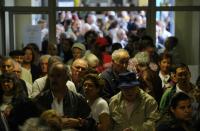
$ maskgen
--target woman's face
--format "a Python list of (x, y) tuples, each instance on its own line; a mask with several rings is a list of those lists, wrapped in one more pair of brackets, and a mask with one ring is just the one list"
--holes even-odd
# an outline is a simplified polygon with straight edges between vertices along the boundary
[(87, 98), (93, 98), (93, 96), (97, 96), (99, 92), (99, 89), (95, 87), (97, 86), (91, 81), (93, 80), (86, 80), (83, 85), (84, 91), (85, 94)]
[(159, 64), (160, 68), (161, 71), (167, 73), (169, 73), (169, 69), (171, 65), (170, 59), (169, 58), (165, 58), (161, 60)]
[(5, 79), (1, 81), (1, 86), (4, 92), (9, 92), (13, 89), (14, 85), (13, 80), (9, 79)]
[(76, 47), (72, 49), (72, 54), (74, 59), (77, 59), (82, 57), (82, 50), (78, 48), (76, 48)]
[(185, 100), (183, 100), (179, 101), (177, 106), (174, 108), (171, 107), (170, 109), (173, 114), (178, 120), (185, 121), (191, 120), (192, 110), (191, 104), (191, 100), (189, 99)]
[(25, 49), (24, 62), (31, 63), (33, 59), (33, 52), (31, 50), (27, 49), (26, 51)]

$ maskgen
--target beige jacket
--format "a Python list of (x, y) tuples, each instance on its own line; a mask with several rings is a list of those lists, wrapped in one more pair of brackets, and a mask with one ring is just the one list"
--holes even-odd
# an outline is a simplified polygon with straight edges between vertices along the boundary
[(125, 102), (123, 99), (122, 93), (120, 92), (111, 98), (110, 105), (109, 103), (110, 113), (113, 122), (112, 129), (110, 130), (115, 131), (124, 131), (122, 130), (126, 128), (130, 128), (134, 131), (153, 131), (155, 126), (155, 121), (159, 119), (160, 115), (158, 111), (158, 106), (156, 102), (153, 97), (152, 97), (143, 91), (144, 90), (139, 89), (139, 93), (137, 98), (134, 102), (133, 104), (134, 104), (133, 110), (130, 117), (128, 118), (125, 107)]

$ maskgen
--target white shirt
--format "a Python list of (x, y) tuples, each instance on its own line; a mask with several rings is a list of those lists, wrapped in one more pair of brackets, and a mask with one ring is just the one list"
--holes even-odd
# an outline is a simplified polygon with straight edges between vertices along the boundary
[(183, 92), (187, 94), (189, 94), (185, 92), (179, 88), (178, 84), (176, 84), (176, 93)]
[(169, 85), (167, 84), (169, 84), (168, 80), (170, 79), (170, 75), (168, 74), (169, 75), (164, 75), (160, 72), (162, 71), (159, 71), (159, 76), (162, 82), (162, 86), (163, 88), (167, 88)]
[[(44, 88), (46, 82), (47, 76), (46, 74), (46, 76), (39, 78), (34, 81), (32, 91), (31, 98), (33, 98), (39, 94)], [(75, 93), (77, 93), (76, 88), (73, 82), (71, 81), (67, 81), (66, 86), (67, 84), (68, 89), (74, 92)]]
[(53, 100), (53, 101), (51, 105), (51, 108), (55, 110), (59, 115), (60, 116), (64, 116), (63, 105), (63, 98), (59, 103), (58, 101), (56, 97), (55, 97), (53, 93), (52, 92)]
[(99, 122), (99, 116), (104, 113), (109, 114), (110, 114), (108, 104), (103, 98), (99, 97), (100, 98), (97, 98), (94, 102), (90, 107), (91, 107), (91, 111), (90, 115), (98, 124)]

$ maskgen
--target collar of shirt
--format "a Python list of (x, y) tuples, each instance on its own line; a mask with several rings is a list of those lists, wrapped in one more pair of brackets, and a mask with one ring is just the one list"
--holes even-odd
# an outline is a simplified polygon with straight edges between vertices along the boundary
[(162, 82), (162, 87), (164, 87), (164, 84), (167, 84), (169, 79), (170, 79), (170, 75), (169, 74), (165, 75), (162, 74), (160, 70), (159, 73), (159, 77), (161, 78)]
[(176, 93), (180, 92), (184, 92), (185, 93), (184, 91), (180, 89), (178, 84), (176, 84)]
[(51, 105), (51, 108), (55, 110), (60, 116), (64, 116), (63, 105), (63, 98), (59, 103), (58, 100), (54, 95), (52, 91), (53, 101)]

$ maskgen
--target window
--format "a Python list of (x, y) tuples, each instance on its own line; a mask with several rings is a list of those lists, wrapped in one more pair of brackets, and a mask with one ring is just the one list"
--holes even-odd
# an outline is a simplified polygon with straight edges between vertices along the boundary
[[(87, 13), (94, 13), (99, 23), (100, 24), (105, 12), (109, 12), (109, 10), (111, 14), (120, 14), (121, 11), (128, 12), (130, 18), (131, 12), (135, 12), (140, 14), (140, 16), (143, 16), (143, 27), (146, 27), (148, 33), (153, 37), (158, 48), (162, 47), (165, 39), (159, 39), (157, 36), (162, 24), (168, 32), (167, 34), (174, 35), (180, 39), (180, 43), (178, 47), (177, 46), (178, 50), (181, 55), (181, 59), (184, 59), (183, 62), (189, 65), (199, 65), (200, 61), (199, 45), (200, 23), (200, 0), (83, 0), (80, 2), (82, 0), (1, 0), (0, 11), (0, 21), (1, 27), (0, 28), (1, 32), (6, 32), (0, 34), (1, 42), (0, 53), (4, 54), (8, 54), (11, 49), (18, 48), (22, 48), (23, 39), (22, 35), (23, 33), (22, 29), (17, 28), (23, 26), (23, 30), (26, 25), (36, 25), (39, 20), (42, 19), (46, 20), (48, 26), (49, 34), (49, 40), (52, 44), (57, 42), (56, 33), (56, 24), (58, 19), (59, 13), (65, 12), (73, 15), (77, 14), (82, 17), (82, 20), (86, 20)], [(23, 25), (23, 20), (24, 18), (27, 23)], [(4, 53), (4, 45), (7, 49)]]
[(39, 7), (48, 6), (48, 0), (5, 0), (5, 6), (9, 7), (24, 6)]

